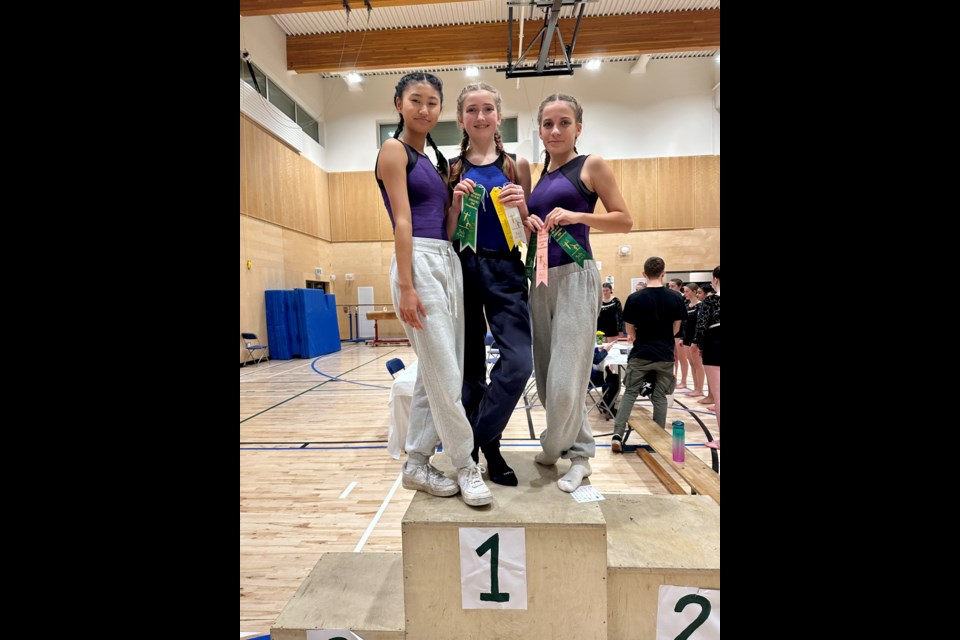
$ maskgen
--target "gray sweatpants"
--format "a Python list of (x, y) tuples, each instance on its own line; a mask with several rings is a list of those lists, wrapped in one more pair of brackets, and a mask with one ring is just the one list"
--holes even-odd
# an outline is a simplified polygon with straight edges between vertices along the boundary
[(582, 269), (575, 263), (549, 268), (548, 285), (535, 286), (531, 281), (530, 298), (533, 332), (534, 370), (539, 398), (546, 411), (547, 427), (540, 435), (542, 450), (550, 458), (595, 457), (595, 442), (588, 423), (585, 401), (596, 341), (596, 322), (602, 299), (600, 276), (594, 260), (586, 260)]
[[(403, 327), (418, 357), (418, 370), (412, 398), (410, 418), (405, 447), (411, 461), (422, 465), (435, 453), (438, 443), (442, 442), (446, 453), (457, 468), (472, 466), (473, 432), (461, 402), (463, 374), (464, 323), (463, 312), (463, 283), (461, 265), (449, 241), (413, 237), (413, 283), (427, 316), (421, 318), (423, 330), (414, 329), (403, 322)], [(395, 254), (389, 270), (394, 307), (399, 306), (400, 298)]]
[(644, 378), (649, 370), (656, 371), (656, 382), (651, 395), (651, 400), (653, 408), (653, 419), (660, 427), (665, 427), (669, 401), (666, 397), (675, 391), (674, 361), (653, 361), (636, 358), (629, 358), (624, 385), (625, 391), (620, 403), (615, 422), (614, 432), (622, 436), (625, 431), (626, 425), (630, 417)]

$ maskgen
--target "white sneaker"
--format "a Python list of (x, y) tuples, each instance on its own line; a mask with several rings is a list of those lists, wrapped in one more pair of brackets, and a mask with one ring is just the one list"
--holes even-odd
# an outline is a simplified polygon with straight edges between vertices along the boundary
[(458, 470), (458, 480), (459, 488), (465, 503), (471, 506), (480, 506), (488, 504), (492, 501), (492, 494), (484, 482), (482, 475), (484, 469), (479, 465), (475, 465), (470, 467), (465, 467)]
[(405, 489), (420, 490), (438, 497), (447, 497), (455, 495), (461, 490), (456, 480), (447, 477), (440, 471), (428, 463), (420, 465), (413, 465), (409, 461), (403, 465), (402, 478), (402, 485)]

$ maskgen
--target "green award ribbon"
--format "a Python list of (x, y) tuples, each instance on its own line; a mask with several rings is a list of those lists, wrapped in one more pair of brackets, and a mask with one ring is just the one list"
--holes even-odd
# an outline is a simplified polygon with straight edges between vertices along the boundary
[[(593, 258), (563, 227), (555, 226), (549, 235), (560, 245), (568, 256), (582, 268), (585, 260)], [(536, 264), (537, 232), (532, 232), (528, 244), (528, 248), (525, 266), (526, 278), (532, 281)]]
[(527, 280), (532, 280), (533, 278), (536, 261), (537, 233), (536, 231), (532, 231), (527, 246), (527, 252), (525, 266), (525, 273)]
[(478, 184), (474, 186), (474, 191), (463, 198), (461, 212), (455, 234), (453, 240), (461, 240), (461, 245), (460, 249), (461, 251), (466, 247), (470, 247), (476, 252), (476, 237), (478, 210), (483, 200), (486, 191), (482, 185)]
[(550, 235), (563, 249), (567, 255), (577, 263), (582, 268), (585, 260), (593, 258), (563, 227), (557, 226), (551, 230)]

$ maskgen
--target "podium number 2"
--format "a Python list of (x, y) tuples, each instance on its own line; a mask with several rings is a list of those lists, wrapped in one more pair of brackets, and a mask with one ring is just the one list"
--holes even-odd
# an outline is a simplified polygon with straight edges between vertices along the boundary
[(659, 585), (658, 598), (656, 640), (720, 640), (720, 590), (691, 586), (669, 585)]
[(682, 611), (689, 604), (696, 604), (701, 606), (701, 611), (697, 618), (684, 629), (680, 634), (676, 636), (675, 640), (687, 640), (693, 633), (698, 628), (708, 619), (711, 609), (710, 601), (702, 596), (690, 594), (680, 598), (673, 610), (678, 613)]
[(490, 581), (491, 585), (491, 592), (482, 592), (480, 595), (480, 601), (497, 602), (508, 602), (510, 598), (510, 593), (499, 593), (499, 534), (494, 534), (480, 545), (476, 550), (477, 555), (483, 557), (489, 550), (491, 555), (490, 566), (491, 577)]

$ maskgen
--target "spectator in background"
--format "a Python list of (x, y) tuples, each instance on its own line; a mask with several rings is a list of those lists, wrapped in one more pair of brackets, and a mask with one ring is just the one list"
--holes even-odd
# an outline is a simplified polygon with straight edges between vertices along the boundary
[(602, 286), (602, 292), (603, 296), (597, 322), (597, 331), (603, 331), (606, 341), (614, 341), (623, 331), (623, 320), (622, 316), (623, 308), (621, 303), (618, 298), (613, 295), (613, 284), (604, 282)]
[(715, 295), (707, 296), (703, 301), (698, 316), (695, 340), (700, 347), (710, 395), (715, 399), (715, 409), (717, 422), (718, 436), (716, 441), (706, 443), (710, 447), (719, 449), (720, 409), (720, 265), (713, 270), (713, 288), (717, 289)]
[[(686, 381), (688, 369), (688, 364), (686, 354), (683, 345), (683, 338), (686, 322), (685, 318), (681, 323), (680, 329), (675, 336), (675, 360), (674, 375), (681, 373), (676, 389), (686, 389)], [(684, 282), (678, 278), (673, 278), (667, 283), (670, 290), (676, 292), (683, 300), (686, 306), (686, 301), (681, 290)]]
[[(618, 298), (613, 295), (613, 284), (604, 282), (602, 286), (603, 297), (597, 323), (597, 332), (603, 332), (607, 343), (612, 344), (616, 341), (623, 329), (622, 306)], [(602, 367), (593, 373), (594, 384), (598, 387), (604, 386), (603, 401), (600, 406), (600, 413), (608, 418), (613, 418), (616, 411), (614, 405), (620, 389), (620, 378), (617, 366), (612, 370), (606, 367)], [(605, 351), (603, 357), (607, 356)], [(605, 349), (609, 351), (609, 346)]]
[(656, 382), (651, 397), (653, 408), (653, 421), (665, 428), (668, 404), (666, 396), (673, 393), (675, 386), (673, 371), (674, 361), (674, 336), (678, 331), (681, 321), (686, 318), (686, 309), (681, 299), (663, 286), (661, 279), (665, 270), (663, 259), (655, 256), (647, 259), (644, 264), (644, 275), (648, 280), (646, 289), (629, 295), (624, 311), (625, 330), (634, 343), (629, 358), (625, 382), (626, 390), (618, 409), (611, 449), (617, 453), (621, 448), (623, 434), (645, 377), (650, 370), (656, 372)]

